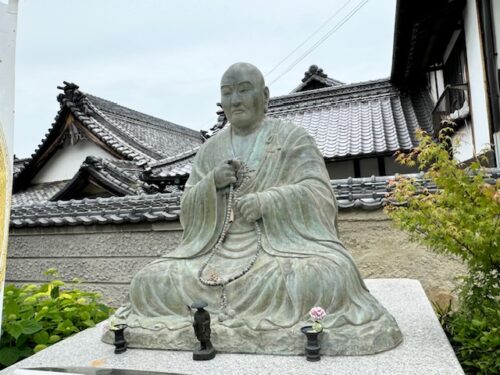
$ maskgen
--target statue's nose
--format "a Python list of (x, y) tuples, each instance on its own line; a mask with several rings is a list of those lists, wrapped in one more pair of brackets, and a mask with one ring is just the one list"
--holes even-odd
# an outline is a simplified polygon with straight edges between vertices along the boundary
[(233, 106), (237, 106), (241, 103), (241, 99), (239, 93), (235, 91), (232, 95), (231, 98), (231, 103)]

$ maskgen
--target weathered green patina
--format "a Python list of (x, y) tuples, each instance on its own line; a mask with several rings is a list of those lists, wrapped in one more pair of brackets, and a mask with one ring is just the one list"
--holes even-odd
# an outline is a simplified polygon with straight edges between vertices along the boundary
[(200, 298), (208, 302), (207, 310), (212, 314), (212, 334), (214, 346), (220, 351), (283, 354), (302, 354), (304, 341), (299, 328), (307, 323), (309, 310), (314, 306), (321, 306), (328, 312), (323, 322), (322, 353), (354, 355), (375, 353), (393, 348), (402, 341), (401, 333), (394, 319), (367, 290), (351, 257), (337, 237), (337, 206), (323, 159), (314, 142), (305, 130), (290, 123), (269, 119), (265, 115), (269, 93), (259, 70), (246, 62), (231, 65), (221, 80), (222, 105), (230, 125), (203, 145), (197, 155), (182, 200), (181, 214), (184, 236), (178, 248), (142, 269), (132, 280), (128, 303), (116, 312), (115, 319), (129, 324), (128, 340), (131, 347), (192, 350), (196, 341), (191, 328), (192, 320), (185, 306)]

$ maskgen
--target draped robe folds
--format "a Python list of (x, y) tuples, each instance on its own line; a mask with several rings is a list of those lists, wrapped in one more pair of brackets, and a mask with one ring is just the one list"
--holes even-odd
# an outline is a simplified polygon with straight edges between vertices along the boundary
[[(233, 151), (230, 128), (219, 133), (202, 146), (195, 159), (190, 177), (187, 182), (181, 206), (181, 221), (184, 231), (182, 242), (176, 249), (143, 268), (132, 280), (128, 303), (117, 311), (114, 318), (129, 324), (130, 346), (169, 349), (193, 349), (192, 319), (185, 306), (200, 298), (208, 302), (207, 310), (212, 314), (213, 345), (221, 351), (285, 354), (303, 354), (303, 340), (299, 327), (311, 323), (308, 313), (313, 306), (322, 306), (326, 311), (322, 349), (323, 354), (369, 354), (390, 349), (403, 339), (395, 320), (368, 291), (351, 257), (338, 238), (336, 221), (337, 215), (336, 202), (322, 156), (312, 139), (304, 129), (282, 121), (266, 119), (257, 133), (251, 155), (246, 156), (251, 178), (238, 195), (256, 194), (263, 217), (258, 222), (262, 229), (262, 251), (249, 271), (226, 286), (228, 315), (222, 322), (214, 318), (220, 314), (221, 287), (202, 285), (197, 273), (207, 261), (221, 233), (227, 206), (228, 189), (216, 189), (213, 169), (222, 162), (239, 156)], [(248, 267), (257, 249), (257, 237), (254, 227), (237, 212), (226, 239), (207, 265), (203, 275), (206, 279), (214, 271), (226, 279)]]

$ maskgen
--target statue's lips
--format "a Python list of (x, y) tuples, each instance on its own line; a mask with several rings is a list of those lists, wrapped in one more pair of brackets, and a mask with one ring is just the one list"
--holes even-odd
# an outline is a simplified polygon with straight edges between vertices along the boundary
[(244, 113), (244, 110), (243, 109), (240, 109), (232, 111), (233, 116), (235, 114), (240, 114)]

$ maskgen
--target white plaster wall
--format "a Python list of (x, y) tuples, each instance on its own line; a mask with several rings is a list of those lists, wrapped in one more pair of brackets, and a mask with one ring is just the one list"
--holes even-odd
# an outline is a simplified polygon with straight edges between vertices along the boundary
[(472, 158), (474, 155), (472, 131), (471, 125), (469, 121), (466, 121), (466, 125), (462, 127), (456, 131), (453, 137), (453, 142), (458, 141), (458, 145), (454, 146), (453, 151), (454, 158), (460, 162), (465, 161)]
[(34, 183), (41, 183), (65, 180), (71, 179), (76, 173), (87, 156), (94, 156), (115, 159), (113, 156), (92, 142), (87, 140), (83, 140), (74, 145), (67, 145), (55, 153), (44, 166), (34, 177), (32, 181)]
[(487, 99), (485, 83), (486, 85), (486, 80), (480, 36), (480, 30), (478, 20), (478, 11), (475, 0), (468, 0), (464, 12), (464, 19), (465, 39), (467, 54), (469, 84), (471, 96), (470, 101), (474, 135), (474, 145), (476, 153), (489, 146), (490, 142), (489, 125)]

